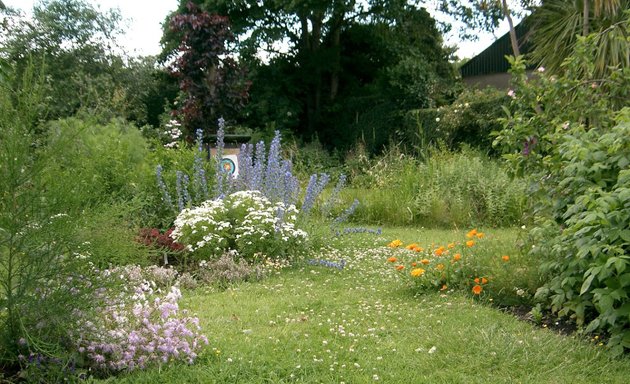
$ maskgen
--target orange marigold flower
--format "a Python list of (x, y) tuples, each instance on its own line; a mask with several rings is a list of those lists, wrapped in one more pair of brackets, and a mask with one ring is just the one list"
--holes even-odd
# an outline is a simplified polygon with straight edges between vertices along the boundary
[(484, 277), (481, 278), (481, 282), (482, 284), (486, 284), (488, 283), (488, 279)]
[(466, 236), (466, 237), (470, 239), (471, 238), (475, 237), (476, 236), (478, 232), (477, 233), (477, 229), (473, 229), (467, 233)]
[(419, 277), (423, 275), (425, 272), (425, 270), (421, 268), (418, 268), (414, 269), (410, 272), (411, 276), (415, 277)]
[(416, 267), (417, 266), (417, 262), (412, 262), (411, 265), (412, 267)]
[(416, 247), (412, 250), (416, 252), (421, 252), (425, 250), (423, 248), (418, 246), (419, 247)]
[(412, 250), (419, 246), (418, 245), (417, 243), (414, 243), (410, 244), (405, 247), (406, 249), (411, 250)]
[(448, 288), (446, 284), (443, 284), (440, 290), (441, 291), (443, 291), (447, 289)]
[(395, 240), (394, 240), (388, 244), (388, 247), (395, 248), (400, 247), (402, 245), (402, 241), (398, 239), (397, 239)]
[(457, 261), (461, 260), (462, 257), (460, 253), (456, 253), (453, 258), (453, 261)]
[(475, 285), (472, 289), (473, 294), (478, 295), (480, 295), (483, 290), (483, 288), (479, 285)]
[(475, 278), (474, 281), (477, 285), (478, 284), (480, 283), (480, 279), (479, 278)]
[(466, 242), (466, 246), (469, 247), (471, 247), (475, 245), (475, 242), (472, 240), (470, 240)]
[(485, 237), (485, 234), (481, 232), (480, 232), (476, 234), (476, 237), (479, 239), (481, 239)]
[(392, 256), (388, 258), (387, 261), (393, 263), (397, 261), (398, 259), (396, 257)]
[(430, 260), (429, 260), (425, 258), (426, 259), (422, 259), (421, 262), (422, 264), (427, 265), (430, 263)]
[(440, 256), (446, 251), (445, 247), (442, 246), (440, 247), (434, 251), (435, 255)]
[(396, 268), (396, 270), (403, 270), (405, 267), (402, 265), (397, 265)]
[(448, 249), (451, 249), (455, 247), (457, 245), (454, 243), (449, 243), (447, 246)]
[(436, 269), (440, 271), (441, 271), (445, 268), (444, 264), (440, 263), (441, 264), (437, 264)]
[(505, 256), (502, 256), (502, 260), (505, 262), (509, 261), (510, 259), (511, 258), (507, 255), (503, 255)]

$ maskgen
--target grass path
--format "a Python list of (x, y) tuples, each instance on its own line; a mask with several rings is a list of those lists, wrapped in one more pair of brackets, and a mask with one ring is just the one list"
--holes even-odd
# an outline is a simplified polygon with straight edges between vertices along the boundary
[[(211, 344), (193, 366), (177, 365), (121, 376), (111, 381), (137, 383), (495, 383), (626, 383), (630, 378), (630, 359), (610, 360), (603, 348), (572, 337), (560, 336), (549, 330), (540, 329), (458, 293), (413, 296), (403, 288), (393, 272), (386, 264), (383, 248), (347, 248), (346, 252), (330, 249), (321, 257), (331, 260), (349, 260), (344, 270), (308, 265), (284, 271), (262, 282), (241, 284), (225, 291), (198, 290), (187, 295), (183, 305), (198, 314)], [(437, 237), (450, 235), (437, 231), (424, 235)], [(385, 237), (375, 241), (383, 245)]]

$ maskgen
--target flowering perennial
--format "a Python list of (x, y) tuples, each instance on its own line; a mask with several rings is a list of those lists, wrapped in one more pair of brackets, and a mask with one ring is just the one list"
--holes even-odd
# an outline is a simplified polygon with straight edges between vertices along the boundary
[[(218, 256), (228, 249), (237, 250), (242, 257), (253, 258), (258, 254), (271, 255), (277, 256), (285, 253), (288, 249), (298, 248), (307, 237), (307, 233), (296, 227), (297, 215), (297, 210), (294, 205), (285, 206), (282, 202), (272, 203), (258, 191), (240, 191), (233, 193), (222, 200), (208, 200), (198, 207), (190, 209), (185, 209), (180, 213), (175, 221), (175, 228), (171, 235), (174, 240), (185, 245), (187, 250), (198, 253), (202, 258)], [(282, 211), (283, 215), (278, 215), (278, 211)]]

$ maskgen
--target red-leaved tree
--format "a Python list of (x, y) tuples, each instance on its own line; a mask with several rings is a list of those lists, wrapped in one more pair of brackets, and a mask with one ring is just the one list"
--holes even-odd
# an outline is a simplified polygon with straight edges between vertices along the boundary
[(188, 1), (186, 13), (176, 15), (170, 19), (170, 29), (181, 38), (178, 49), (179, 55), (171, 67), (171, 72), (178, 80), (182, 93), (176, 114), (182, 122), (184, 134), (189, 138), (194, 137), (195, 130), (200, 128), (205, 132), (216, 131), (218, 117), (222, 117), (228, 121), (234, 118), (247, 101), (250, 83), (246, 78), (246, 71), (230, 55), (229, 43), (235, 41), (230, 29), (229, 18), (203, 11), (195, 4)]

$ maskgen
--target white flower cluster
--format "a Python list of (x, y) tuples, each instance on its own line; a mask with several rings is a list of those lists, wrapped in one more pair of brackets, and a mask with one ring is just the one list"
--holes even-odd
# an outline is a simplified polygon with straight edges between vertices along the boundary
[(175, 228), (171, 235), (174, 240), (185, 245), (188, 250), (192, 252), (202, 249), (207, 250), (216, 255), (232, 246), (236, 246), (236, 250), (244, 257), (249, 257), (261, 253), (268, 256), (282, 254), (292, 247), (299, 246), (307, 237), (307, 233), (296, 226), (298, 211), (294, 205), (287, 206), (280, 202), (273, 205), (260, 191), (239, 191), (230, 195), (223, 200), (212, 200), (204, 202), (201, 206), (190, 209), (184, 209), (178, 216), (174, 223)]
[(182, 131), (178, 128), (182, 125), (178, 121), (174, 120), (170, 120), (169, 122), (165, 124), (167, 129), (165, 132), (166, 135), (169, 136), (172, 141), (164, 145), (164, 147), (169, 148), (174, 148), (178, 146), (178, 139), (182, 136)]
[(298, 243), (307, 238), (307, 233), (300, 229), (296, 228), (298, 209), (293, 205), (286, 206), (281, 202), (273, 204), (258, 191), (240, 191), (232, 194), (229, 198), (233, 208), (246, 207), (246, 213), (242, 219), (237, 224), (235, 228), (236, 237), (236, 241), (250, 245), (260, 240), (263, 241), (267, 239), (278, 239), (286, 242), (295, 239)]
[(222, 200), (209, 200), (194, 208), (182, 210), (175, 220), (173, 232), (170, 235), (175, 241), (186, 245), (187, 250), (193, 252), (203, 248), (208, 248), (214, 253), (222, 250), (228, 245), (227, 236), (232, 227), (231, 223), (227, 219), (227, 209), (224, 205)]

